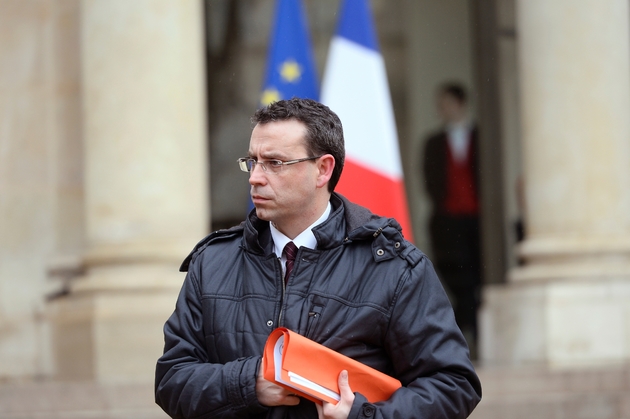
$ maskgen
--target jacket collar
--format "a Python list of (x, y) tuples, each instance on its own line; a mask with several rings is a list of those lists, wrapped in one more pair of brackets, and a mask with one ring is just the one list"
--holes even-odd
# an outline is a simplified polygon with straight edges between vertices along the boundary
[[(401, 227), (394, 219), (381, 217), (374, 214), (368, 209), (349, 201), (340, 194), (333, 193), (330, 200), (332, 207), (331, 215), (325, 222), (319, 225), (312, 230), (318, 242), (318, 249), (322, 250), (337, 247), (349, 240), (360, 240), (373, 239), (384, 231), (391, 230), (391, 234), (401, 231)], [(273, 242), (270, 231), (269, 222), (261, 220), (256, 216), (254, 208), (249, 214), (244, 224), (243, 241), (246, 250), (256, 253), (273, 254)]]

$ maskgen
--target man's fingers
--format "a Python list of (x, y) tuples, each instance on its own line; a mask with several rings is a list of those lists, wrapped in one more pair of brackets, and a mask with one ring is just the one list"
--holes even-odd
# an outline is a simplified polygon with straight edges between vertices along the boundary
[(293, 394), (289, 394), (285, 397), (283, 405), (297, 405), (300, 403), (300, 399), (297, 395)]
[(353, 393), (350, 387), (348, 377), (348, 372), (344, 369), (340, 374), (338, 379), (338, 383), (341, 397), (346, 399), (350, 397), (354, 398), (353, 397)]
[(342, 370), (338, 377), (338, 382), (340, 397), (340, 401), (336, 404), (329, 403), (324, 401), (322, 406), (316, 404), (319, 419), (347, 419), (351, 409), (355, 397), (349, 384), (348, 371)]
[(323, 414), (323, 406), (318, 403), (315, 404), (318, 414), (318, 418), (321, 419), (324, 417)]

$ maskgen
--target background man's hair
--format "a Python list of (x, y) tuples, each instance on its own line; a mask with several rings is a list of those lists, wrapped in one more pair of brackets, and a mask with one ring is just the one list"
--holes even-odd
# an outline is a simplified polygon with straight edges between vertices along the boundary
[(289, 120), (293, 119), (303, 123), (306, 128), (305, 145), (310, 158), (325, 154), (331, 154), (335, 160), (335, 166), (330, 180), (328, 184), (328, 191), (332, 193), (338, 182), (343, 169), (345, 158), (345, 149), (342, 124), (338, 116), (326, 106), (311, 99), (293, 98), (289, 100), (277, 101), (257, 110), (252, 117), (252, 124), (265, 124), (271, 122)]
[(447, 82), (442, 84), (441, 84), (438, 90), (440, 94), (445, 95), (449, 95), (453, 97), (458, 100), (462, 104), (467, 104), (467, 93), (465, 87), (461, 84), (457, 82)]

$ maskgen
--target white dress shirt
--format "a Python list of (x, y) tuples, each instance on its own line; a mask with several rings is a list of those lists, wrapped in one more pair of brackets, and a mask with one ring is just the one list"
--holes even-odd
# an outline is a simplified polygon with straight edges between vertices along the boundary
[(312, 224), (292, 240), (282, 233), (270, 222), (270, 228), (274, 245), (274, 252), (281, 260), (284, 276), (286, 262), (286, 258), (283, 254), (283, 249), (288, 242), (293, 241), (297, 248), (304, 247), (315, 249), (317, 248), (317, 241), (312, 231), (312, 229), (325, 221), (329, 216), (332, 208), (329, 201), (323, 214)]
[(448, 144), (453, 156), (454, 160), (459, 163), (465, 161), (470, 144), (470, 140), (471, 124), (467, 121), (463, 121), (461, 122), (449, 124), (446, 128)]

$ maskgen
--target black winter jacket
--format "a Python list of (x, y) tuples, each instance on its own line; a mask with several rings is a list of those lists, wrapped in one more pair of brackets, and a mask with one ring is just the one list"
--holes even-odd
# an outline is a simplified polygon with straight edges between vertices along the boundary
[(481, 386), (469, 358), (466, 343), (455, 322), (451, 306), (430, 262), (424, 254), (404, 239), (396, 220), (379, 217), (333, 193), (331, 200), (333, 210), (328, 220), (313, 230), (318, 242), (318, 250), (300, 248), (288, 284), (284, 287), (281, 264), (274, 253), (268, 222), (257, 219), (254, 210), (239, 227), (213, 233), (199, 243), (181, 267), (188, 272), (173, 314), (164, 326), (165, 347), (156, 369), (156, 401), (172, 418), (318, 418), (313, 402), (303, 400), (298, 406), (266, 407), (257, 402), (255, 384), (265, 340), (274, 328), (283, 326), (399, 379), (403, 386), (387, 401), (371, 404), (357, 392), (349, 418), (401, 418), (454, 419), (467, 417), (481, 399)]

